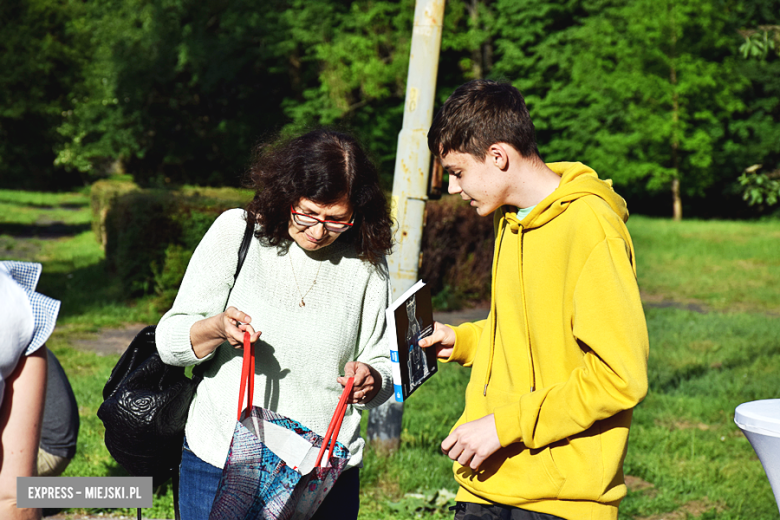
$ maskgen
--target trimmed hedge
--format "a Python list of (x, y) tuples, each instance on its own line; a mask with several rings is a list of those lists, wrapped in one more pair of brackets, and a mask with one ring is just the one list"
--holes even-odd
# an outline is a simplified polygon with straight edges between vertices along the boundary
[(132, 191), (140, 190), (139, 186), (130, 181), (105, 180), (101, 180), (94, 183), (91, 187), (90, 194), (90, 198), (92, 218), (92, 229), (96, 238), (104, 250), (107, 242), (107, 232), (105, 223), (108, 212), (111, 207), (119, 197)]
[(111, 181), (102, 181), (92, 186), (93, 228), (105, 231), (95, 236), (103, 237), (107, 268), (117, 274), (129, 295), (157, 294), (159, 307), (166, 308), (172, 304), (192, 253), (217, 216), (228, 209), (246, 206), (253, 196), (251, 191), (226, 188), (203, 188), (187, 187), (177, 190), (141, 189), (131, 183), (110, 186)]

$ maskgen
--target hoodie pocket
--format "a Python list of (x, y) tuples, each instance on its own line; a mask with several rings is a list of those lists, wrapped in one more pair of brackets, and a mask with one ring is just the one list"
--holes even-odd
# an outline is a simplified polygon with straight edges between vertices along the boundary
[[(515, 503), (518, 498), (529, 500), (552, 499), (557, 498), (566, 480), (558, 469), (553, 458), (552, 448), (530, 449), (519, 443), (502, 449), (485, 461), (479, 471), (474, 471), (455, 462), (455, 477), (459, 484), (474, 494), (503, 503)], [(512, 497), (509, 501), (503, 500), (499, 497)]]

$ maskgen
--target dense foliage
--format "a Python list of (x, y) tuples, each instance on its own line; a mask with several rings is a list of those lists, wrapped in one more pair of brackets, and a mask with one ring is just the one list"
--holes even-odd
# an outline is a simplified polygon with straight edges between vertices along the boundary
[[(118, 170), (131, 173), (139, 184), (158, 187), (173, 184), (238, 185), (254, 144), (274, 134), (325, 123), (356, 131), (378, 161), (389, 184), (401, 122), (414, 7), (414, 0), (231, 0), (95, 0), (31, 0), (0, 3), (0, 186), (56, 189), (77, 183), (87, 184)], [(524, 92), (537, 126), (541, 152), (546, 160), (581, 160), (612, 179), (639, 212), (671, 215), (670, 192), (677, 208), (695, 215), (748, 215), (772, 210), (771, 205), (747, 205), (737, 179), (749, 166), (762, 164), (766, 172), (780, 168), (780, 0), (562, 0), (449, 0), (446, 7), (437, 99), (441, 102), (458, 85), (474, 77), (509, 79)]]

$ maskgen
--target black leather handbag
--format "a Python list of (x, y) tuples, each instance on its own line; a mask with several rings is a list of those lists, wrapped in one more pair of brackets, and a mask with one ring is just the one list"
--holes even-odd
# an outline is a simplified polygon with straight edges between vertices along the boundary
[(152, 476), (154, 488), (170, 479), (177, 472), (181, 457), (181, 448), (189, 407), (201, 375), (194, 373), (192, 380), (186, 376), (184, 368), (167, 365), (160, 359), (155, 342), (155, 326), (148, 326), (138, 333), (113, 370), (103, 390), (104, 401), (96, 413), (105, 426), (105, 445), (112, 456), (131, 476)]
[[(198, 384), (202, 378), (200, 365), (193, 372), (193, 379), (188, 378), (183, 367), (175, 367), (163, 363), (158, 353), (155, 341), (155, 326), (147, 326), (135, 337), (114, 368), (103, 390), (104, 401), (96, 413), (105, 426), (105, 444), (112, 457), (132, 476), (152, 476), (154, 488), (174, 477), (174, 499), (177, 503), (178, 469), (180, 463), (184, 433), (189, 407)], [(248, 221), (238, 256), (238, 263), (234, 278), (234, 284), (245, 259), (255, 227)]]

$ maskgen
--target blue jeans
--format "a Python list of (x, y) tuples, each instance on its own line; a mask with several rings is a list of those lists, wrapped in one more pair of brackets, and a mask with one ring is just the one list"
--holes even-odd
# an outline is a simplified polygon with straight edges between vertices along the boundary
[[(180, 513), (182, 520), (208, 520), (211, 508), (222, 474), (222, 469), (218, 468), (207, 463), (195, 455), (190, 449), (185, 439), (182, 451), (182, 461), (180, 467), (179, 498)], [(311, 520), (328, 520), (332, 519), (347, 520), (357, 520), (359, 505), (359, 470), (355, 468), (343, 472)]]

